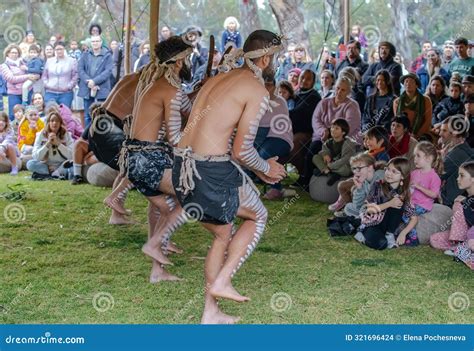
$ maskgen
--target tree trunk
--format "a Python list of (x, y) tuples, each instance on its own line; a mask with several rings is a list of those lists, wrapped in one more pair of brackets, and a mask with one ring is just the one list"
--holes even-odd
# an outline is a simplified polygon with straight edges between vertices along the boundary
[(243, 38), (245, 38), (252, 32), (258, 29), (262, 29), (258, 15), (258, 8), (256, 0), (241, 0), (239, 6), (240, 10), (240, 14), (241, 24), (240, 32)]
[(27, 19), (26, 25), (26, 29), (27, 31), (31, 31), (33, 27), (33, 12), (32, 5), (30, 0), (23, 0), (25, 6)]
[(305, 22), (302, 7), (303, 0), (286, 1), (284, 0), (270, 0), (269, 3), (276, 18), (280, 31), (280, 33), (285, 35), (289, 38), (289, 42), (297, 44), (298, 43), (304, 44), (308, 51), (308, 54), (313, 58), (313, 53), (309, 39), (308, 31), (305, 28)]
[(406, 67), (409, 67), (412, 57), (409, 41), (406, 39), (409, 37), (408, 14), (406, 2), (399, 0), (390, 0), (392, 16), (391, 17), (392, 25), (396, 30), (393, 31), (395, 40), (394, 41), (394, 45), (404, 58)]

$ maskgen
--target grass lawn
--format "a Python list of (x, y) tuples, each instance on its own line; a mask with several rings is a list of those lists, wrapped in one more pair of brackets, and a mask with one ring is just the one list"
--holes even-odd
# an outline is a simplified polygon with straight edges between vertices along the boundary
[[(0, 175), (0, 193), (9, 192), (7, 185), (21, 184), (14, 189), (26, 191), (26, 199), (16, 202), (0, 197), (0, 287), (0, 319), (5, 323), (198, 323), (203, 306), (203, 260), (212, 237), (197, 224), (186, 224), (172, 238), (186, 253), (172, 257), (174, 265), (169, 271), (184, 278), (185, 282), (150, 284), (148, 280), (151, 262), (140, 250), (147, 236), (146, 201), (136, 190), (130, 193), (127, 204), (141, 224), (120, 227), (107, 225), (110, 211), (101, 204), (109, 190), (88, 185), (73, 186), (63, 181), (32, 182), (24, 171), (18, 176)], [(252, 298), (252, 302), (241, 304), (225, 301), (221, 303), (225, 312), (241, 316), (244, 323), (472, 323), (474, 319), (472, 306), (460, 312), (448, 305), (448, 299), (464, 292), (474, 305), (474, 281), (472, 273), (467, 267), (428, 247), (406, 248), (378, 252), (362, 246), (351, 238), (330, 239), (325, 228), (328, 212), (325, 205), (312, 202), (305, 193), (289, 201), (267, 202), (270, 225), (257, 249), (234, 279), (234, 285), (242, 293)], [(6, 220), (5, 213), (14, 210), (13, 205), (23, 206), (25, 219), (15, 223)]]

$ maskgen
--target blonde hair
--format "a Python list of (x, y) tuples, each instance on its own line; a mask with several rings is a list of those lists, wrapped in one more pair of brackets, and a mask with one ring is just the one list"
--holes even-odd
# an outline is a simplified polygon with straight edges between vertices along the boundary
[(236, 30), (239, 30), (240, 26), (240, 24), (236, 18), (237, 17), (230, 16), (226, 18), (224, 22), (224, 29), (228, 29), (227, 28), (231, 22), (234, 22), (236, 25)]
[[(299, 48), (303, 48), (305, 53), (304, 57), (302, 58), (302, 62), (304, 63), (311, 62), (311, 58), (308, 53), (308, 51), (306, 47), (303, 43), (299, 43), (295, 45), (295, 51)], [(292, 64), (295, 64), (296, 62), (296, 61), (293, 54), (291, 61), (292, 61)]]
[(16, 49), (18, 52), (18, 58), (20, 58), (22, 53), (21, 49), (20, 48), (17, 44), (11, 43), (13, 44), (9, 44), (4, 50), (3, 55), (4, 53), (4, 58), (7, 58), (8, 56), (8, 55), (12, 49)]
[(431, 142), (425, 141), (419, 141), (415, 147), (415, 151), (417, 150), (422, 152), (423, 153), (427, 156), (431, 156), (433, 160), (432, 162), (432, 166), (435, 171), (439, 174), (443, 173), (442, 172), (443, 165), (442, 158), (439, 151), (436, 148)]
[(375, 166), (375, 162), (376, 162), (375, 158), (367, 153), (363, 152), (355, 155), (350, 158), (350, 165), (355, 164), (353, 163), (359, 162), (363, 163), (368, 166)]

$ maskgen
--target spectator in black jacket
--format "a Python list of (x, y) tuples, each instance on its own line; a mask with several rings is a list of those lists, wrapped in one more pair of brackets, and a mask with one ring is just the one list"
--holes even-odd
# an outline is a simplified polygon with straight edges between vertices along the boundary
[(194, 50), (191, 56), (192, 69), (191, 70), (193, 76), (198, 68), (206, 63), (208, 58), (208, 49), (204, 48), (200, 43), (202, 36), (202, 31), (200, 27), (194, 25), (190, 25), (184, 29), (184, 33), (185, 41), (189, 44), (193, 46)]
[(443, 99), (433, 108), (432, 119), (432, 127), (439, 128), (441, 122), (443, 122), (447, 117), (452, 116), (458, 114), (464, 114), (464, 106), (461, 97), (462, 85), (458, 82), (454, 81), (450, 83), (449, 92), (449, 96)]
[(347, 45), (347, 54), (346, 58), (337, 65), (335, 72), (336, 79), (343, 68), (347, 67), (351, 67), (355, 68), (361, 77), (364, 75), (369, 66), (360, 56), (361, 46), (360, 42), (355, 40), (351, 40)]
[(392, 43), (384, 41), (379, 43), (378, 51), (379, 53), (380, 61), (376, 63), (371, 64), (363, 76), (362, 81), (365, 88), (366, 95), (372, 95), (374, 88), (374, 79), (376, 74), (379, 70), (384, 69), (388, 71), (390, 75), (391, 79), (392, 88), (395, 95), (400, 96), (400, 79), (402, 75), (402, 69), (401, 65), (395, 62), (394, 58), (396, 54), (396, 48)]
[(292, 126), (294, 135), (294, 147), (290, 155), (291, 164), (292, 162), (298, 170), (300, 174), (303, 174), (304, 168), (304, 158), (311, 140), (313, 132), (312, 125), (312, 117), (313, 113), (321, 99), (319, 93), (313, 88), (315, 83), (316, 75), (312, 70), (304, 70), (300, 76), (300, 80), (299, 84), (300, 88), (295, 97), (295, 107), (290, 112), (290, 118), (292, 122)]

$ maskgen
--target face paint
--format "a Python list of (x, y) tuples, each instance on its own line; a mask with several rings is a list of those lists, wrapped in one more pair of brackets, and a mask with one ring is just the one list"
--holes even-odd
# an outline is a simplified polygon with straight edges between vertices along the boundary
[(251, 121), (248, 133), (244, 137), (244, 141), (241, 147), (241, 150), (239, 154), (244, 165), (250, 169), (262, 172), (265, 174), (270, 170), (270, 166), (268, 162), (259, 156), (257, 151), (254, 146), (254, 142), (258, 129), (260, 120), (263, 116), (268, 108), (269, 100), (267, 95), (260, 104), (260, 109), (256, 116), (254, 120)]

